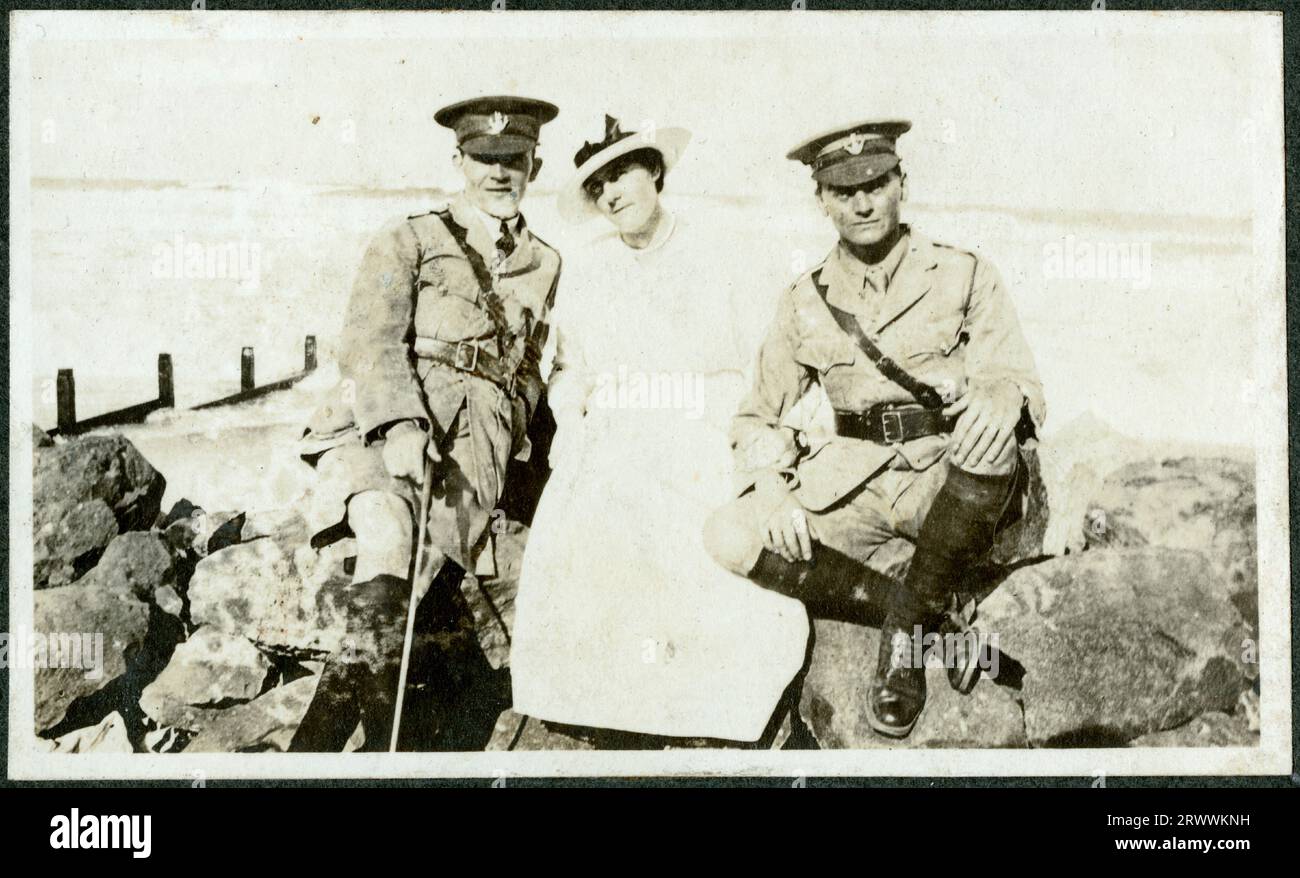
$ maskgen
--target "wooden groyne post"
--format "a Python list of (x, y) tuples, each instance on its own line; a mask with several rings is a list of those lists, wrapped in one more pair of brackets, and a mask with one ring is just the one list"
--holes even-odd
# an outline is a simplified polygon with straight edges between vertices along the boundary
[[(76, 406), (75, 377), (72, 369), (58, 369), (56, 385), (57, 426), (50, 435), (68, 435), (106, 426), (142, 422), (148, 414), (159, 409), (175, 407), (174, 374), (171, 354), (160, 353), (157, 362), (157, 376), (158, 394), (154, 400), (95, 416), (83, 421), (77, 421)], [(304, 370), (261, 387), (255, 385), (254, 349), (249, 345), (241, 349), (241, 380), (239, 393), (194, 407), (200, 409), (237, 403), (277, 390), (287, 388), (315, 370), (317, 366), (317, 346), (315, 335), (307, 335), (304, 341)]]

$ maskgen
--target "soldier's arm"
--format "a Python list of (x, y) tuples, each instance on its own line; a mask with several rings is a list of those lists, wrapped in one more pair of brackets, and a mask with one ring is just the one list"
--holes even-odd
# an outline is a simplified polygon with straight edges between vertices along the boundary
[(393, 424), (410, 419), (427, 428), (428, 416), (410, 354), (408, 339), (412, 323), (420, 245), (409, 222), (403, 221), (386, 227), (370, 243), (357, 274), (345, 316), (339, 361), (341, 376), (351, 384), (356, 424), (368, 442), (381, 437)]
[(755, 363), (752, 388), (742, 401), (732, 426), (731, 437), (740, 491), (756, 486), (759, 490), (777, 490), (786, 487), (784, 472), (794, 466), (799, 454), (792, 429), (781, 426), (781, 420), (809, 388), (811, 380), (804, 366), (795, 359), (795, 318), (792, 291), (788, 289), (779, 300), (776, 314), (760, 346)]
[(1025, 339), (1014, 307), (995, 268), (982, 259), (977, 259), (963, 330), (967, 335), (966, 366), (968, 382), (973, 385), (1004, 381), (1013, 383), (1020, 391), (1025, 401), (1025, 406), (1035, 426), (1040, 428), (1046, 416), (1045, 399), (1032, 352)]

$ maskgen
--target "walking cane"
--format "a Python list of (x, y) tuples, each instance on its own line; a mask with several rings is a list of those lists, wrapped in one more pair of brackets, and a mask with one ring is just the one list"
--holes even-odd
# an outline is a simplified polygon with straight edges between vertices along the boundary
[(432, 495), (434, 459), (426, 457), (423, 486), (420, 507), (416, 547), (410, 581), (410, 592), (395, 708), (389, 752), (397, 751), (404, 697), (406, 686), (416, 610), (416, 591), (417, 579), (420, 575), (423, 561), (428, 517)]

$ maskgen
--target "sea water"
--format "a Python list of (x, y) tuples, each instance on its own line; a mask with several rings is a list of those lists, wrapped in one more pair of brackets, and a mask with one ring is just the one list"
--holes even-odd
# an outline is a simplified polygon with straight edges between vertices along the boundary
[[(159, 456), (214, 491), (222, 480), (258, 477), (273, 499), (301, 484), (305, 471), (260, 459), (286, 454), (327, 377), (352, 281), (368, 239), (390, 219), (429, 210), (443, 197), (434, 190), (373, 190), (271, 183), (236, 186), (45, 179), (32, 182), (31, 311), (30, 363), (35, 424), (54, 426), (56, 370), (74, 369), (79, 419), (156, 397), (156, 355), (166, 352), (173, 358), (177, 412), (157, 413), (148, 424), (128, 431), (151, 459)], [(904, 218), (933, 239), (978, 252), (998, 267), (1035, 354), (1048, 400), (1047, 436), (1085, 414), (1133, 437), (1234, 445), (1252, 444), (1256, 323), (1263, 292), (1253, 275), (1251, 219), (1013, 210), (984, 206), (905, 203)], [(718, 259), (764, 259), (771, 283), (754, 293), (756, 309), (770, 311), (780, 290), (833, 247), (834, 233), (812, 203), (780, 204), (760, 197), (675, 195), (671, 207), (696, 217), (690, 228), (728, 241), (739, 228), (754, 250), (747, 255), (719, 242)], [(254, 347), (258, 384), (300, 370), (306, 335), (317, 336), (323, 373), (305, 386), (247, 405), (200, 414), (179, 410), (238, 391), (241, 347)], [(553, 192), (530, 192), (525, 211), (531, 228), (562, 252), (578, 248), (600, 226), (566, 227), (556, 215)], [(207, 468), (193, 462), (204, 454), (213, 463)]]

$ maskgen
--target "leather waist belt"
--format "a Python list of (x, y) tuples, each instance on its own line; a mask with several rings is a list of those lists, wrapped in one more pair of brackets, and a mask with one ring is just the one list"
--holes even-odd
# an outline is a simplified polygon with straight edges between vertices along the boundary
[(422, 336), (415, 339), (414, 348), (416, 355), (489, 381), (502, 389), (508, 394), (513, 394), (516, 372), (512, 369), (508, 370), (503, 360), (481, 348), (479, 339), (456, 342), (446, 342)]
[(941, 409), (929, 408), (919, 405), (882, 405), (873, 406), (865, 412), (835, 411), (836, 434), (886, 445), (900, 444), (916, 439), (951, 432), (957, 417), (945, 417)]

